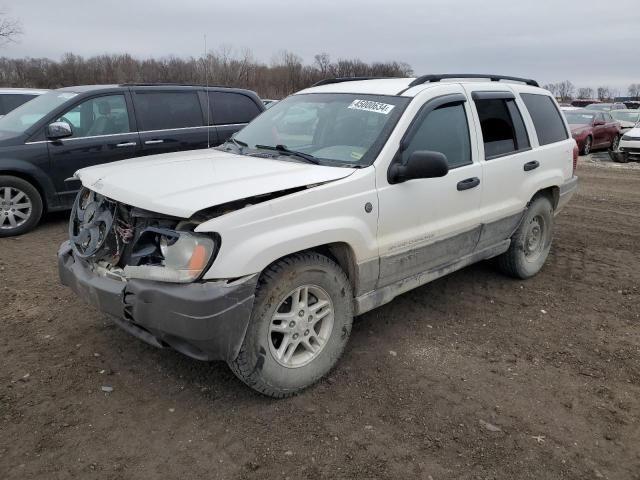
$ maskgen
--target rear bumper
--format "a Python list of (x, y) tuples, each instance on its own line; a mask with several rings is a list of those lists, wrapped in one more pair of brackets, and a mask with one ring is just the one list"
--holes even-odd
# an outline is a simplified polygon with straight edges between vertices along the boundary
[(559, 197), (558, 204), (556, 208), (556, 213), (558, 213), (568, 202), (577, 190), (578, 182), (578, 177), (574, 175), (574, 176), (559, 187)]
[(222, 281), (185, 284), (174, 284), (142, 280), (123, 281), (104, 277), (94, 273), (89, 264), (75, 257), (69, 244), (65, 241), (58, 251), (58, 266), (61, 283), (69, 287), (85, 301), (112, 317), (115, 323), (128, 332), (146, 342), (159, 348), (170, 347), (193, 358), (201, 360), (235, 360), (243, 341), (252, 311), (257, 275), (232, 283)]

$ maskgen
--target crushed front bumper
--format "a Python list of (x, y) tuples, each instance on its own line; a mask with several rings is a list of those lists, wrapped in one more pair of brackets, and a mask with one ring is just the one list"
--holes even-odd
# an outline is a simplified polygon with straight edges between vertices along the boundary
[(253, 306), (257, 275), (229, 283), (224, 281), (175, 284), (143, 280), (122, 281), (97, 275), (88, 263), (74, 256), (70, 243), (64, 241), (58, 252), (58, 266), (61, 283), (71, 288), (78, 296), (108, 315), (123, 329), (146, 342), (159, 348), (170, 347), (193, 358), (201, 360), (235, 360), (244, 338)]

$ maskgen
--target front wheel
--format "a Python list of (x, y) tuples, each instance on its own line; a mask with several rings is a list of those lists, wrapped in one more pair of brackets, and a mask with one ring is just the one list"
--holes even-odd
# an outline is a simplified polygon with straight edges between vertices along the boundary
[(620, 139), (620, 136), (616, 135), (612, 140), (610, 149), (614, 152), (618, 151)]
[(29, 182), (19, 177), (4, 175), (0, 175), (0, 237), (6, 237), (20, 235), (34, 229), (41, 217), (43, 210), (43, 201), (37, 189)]
[(523, 279), (529, 278), (538, 273), (544, 264), (551, 248), (554, 222), (553, 205), (547, 196), (540, 195), (534, 198), (530, 204), (519, 227), (511, 238), (511, 244), (507, 252), (497, 257), (498, 267), (505, 273), (513, 277)]
[(583, 146), (582, 147), (581, 155), (587, 155), (591, 152), (592, 144), (592, 138), (593, 137), (589, 136), (585, 139)]
[(330, 371), (342, 354), (350, 334), (353, 318), (353, 296), (351, 286), (345, 274), (339, 266), (327, 257), (312, 252), (293, 255), (277, 262), (264, 271), (258, 284), (252, 316), (243, 344), (236, 359), (228, 364), (233, 372), (250, 387), (266, 395), (281, 398), (295, 394), (314, 383)]

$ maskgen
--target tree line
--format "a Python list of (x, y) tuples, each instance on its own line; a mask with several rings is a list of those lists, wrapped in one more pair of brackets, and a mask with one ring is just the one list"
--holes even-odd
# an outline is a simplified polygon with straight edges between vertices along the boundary
[[(586, 99), (597, 99), (601, 101), (610, 101), (617, 97), (620, 97), (620, 90), (612, 88), (606, 85), (595, 88), (589, 87), (582, 87), (576, 88), (568, 79), (561, 82), (545, 84), (543, 87), (549, 91), (562, 101), (570, 101), (575, 98)], [(640, 83), (636, 84), (630, 84), (627, 90), (627, 96), (640, 101)]]
[(311, 64), (305, 64), (300, 56), (288, 51), (281, 52), (268, 64), (257, 61), (249, 49), (238, 50), (224, 46), (199, 57), (180, 58), (175, 56), (141, 59), (125, 54), (102, 55), (87, 57), (67, 53), (58, 61), (46, 58), (14, 58), (0, 57), (0, 87), (13, 87), (58, 88), (65, 86), (89, 84), (154, 83), (200, 84), (219, 85), (247, 88), (255, 91), (263, 98), (280, 98), (311, 85), (325, 78), (361, 76), (388, 77), (407, 77), (413, 74), (412, 68), (407, 63), (394, 61), (369, 63), (356, 59), (340, 59), (333, 61), (327, 53), (316, 54)]

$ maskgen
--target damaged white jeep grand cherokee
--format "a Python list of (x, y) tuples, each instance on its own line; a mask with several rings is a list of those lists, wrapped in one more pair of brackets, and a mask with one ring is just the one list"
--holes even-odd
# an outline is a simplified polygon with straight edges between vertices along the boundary
[(70, 240), (61, 245), (58, 255), (60, 281), (109, 316), (125, 330), (156, 347), (170, 347), (198, 360), (225, 360), (240, 379), (259, 392), (275, 397), (289, 396), (316, 382), (336, 364), (349, 338), (353, 318), (390, 301), (396, 296), (477, 261), (497, 257), (497, 264), (509, 275), (524, 279), (539, 272), (550, 250), (555, 215), (576, 190), (577, 147), (553, 97), (533, 81), (511, 77), (454, 74), (404, 79), (339, 79), (323, 81), (274, 105), (218, 149), (157, 155), (83, 169), (76, 173), (83, 185), (72, 212), (69, 228)]

